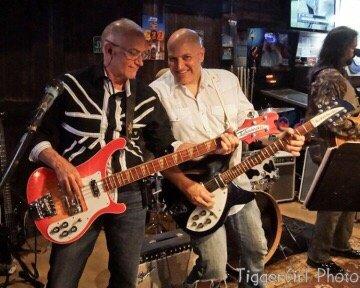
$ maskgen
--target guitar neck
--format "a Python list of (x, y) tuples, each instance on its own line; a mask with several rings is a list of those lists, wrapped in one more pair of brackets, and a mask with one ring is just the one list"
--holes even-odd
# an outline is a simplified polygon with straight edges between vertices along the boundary
[(187, 161), (198, 157), (206, 154), (210, 152), (215, 151), (220, 143), (220, 138), (215, 138), (217, 139), (212, 139), (197, 145), (172, 153), (142, 164), (136, 166), (126, 170), (111, 175), (104, 178), (103, 181), (105, 185), (105, 190), (107, 191), (124, 186), (137, 181), (141, 179), (145, 178), (157, 172), (170, 168)]
[[(266, 147), (262, 149), (257, 153), (247, 158), (243, 161), (237, 165), (226, 171), (218, 175), (214, 178), (207, 182), (203, 184), (207, 190), (212, 192), (221, 187), (224, 187), (237, 177), (241, 175), (250, 169), (263, 162), (264, 160), (273, 155), (277, 152), (284, 149), (287, 141), (285, 136), (285, 139), (280, 139), (274, 142)], [(294, 129), (295, 133), (300, 135), (304, 135), (314, 129), (314, 126), (309, 121)]]

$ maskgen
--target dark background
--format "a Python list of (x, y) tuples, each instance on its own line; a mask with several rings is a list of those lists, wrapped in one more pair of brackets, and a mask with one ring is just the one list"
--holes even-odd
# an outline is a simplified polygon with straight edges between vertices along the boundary
[[(44, 88), (51, 79), (67, 71), (75, 69), (101, 61), (101, 54), (94, 54), (92, 50), (92, 40), (94, 36), (99, 36), (106, 25), (112, 21), (124, 17), (130, 18), (141, 25), (141, 18), (143, 14), (156, 16), (165, 21), (166, 40), (171, 33), (177, 29), (185, 27), (204, 31), (204, 44), (206, 48), (205, 67), (217, 68), (222, 67), (221, 58), (221, 34), (227, 26), (227, 22), (230, 17), (238, 20), (237, 29), (244, 29), (251, 27), (265, 27), (279, 29), (287, 29), (289, 21), (289, 0), (232, 0), (219, 1), (215, 0), (159, 0), (147, 1), (136, 0), (122, 1), (118, 0), (58, 1), (13, 1), (1, 0), (0, 5), (0, 25), (2, 33), (0, 45), (0, 112), (6, 113), (3, 123), (5, 128), (7, 153), (10, 159), (21, 136), (26, 130), (26, 124), (36, 108), (37, 104), (43, 95)], [(156, 72), (167, 65), (165, 61), (147, 60), (138, 75), (146, 84), (152, 81)], [(21, 163), (16, 179), (15, 189), (23, 190), (27, 178), (25, 168), (29, 163)]]

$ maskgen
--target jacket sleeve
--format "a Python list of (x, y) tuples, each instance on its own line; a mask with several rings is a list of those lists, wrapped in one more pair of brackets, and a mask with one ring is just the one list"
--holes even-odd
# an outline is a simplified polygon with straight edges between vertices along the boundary
[[(319, 114), (320, 109), (324, 110), (328, 107), (332, 107), (337, 99), (343, 99), (345, 94), (347, 90), (346, 80), (340, 73), (336, 72), (332, 72), (326, 71), (325, 73), (321, 72), (318, 76), (313, 84), (312, 89), (316, 89), (317, 93), (312, 97), (313, 105)], [(360, 139), (360, 126), (348, 118), (344, 120), (338, 120), (331, 122), (326, 122), (325, 124), (327, 129), (329, 130), (337, 136), (339, 136), (351, 139)]]
[(150, 115), (147, 119), (147, 124), (144, 129), (143, 134), (145, 142), (145, 147), (155, 155), (155, 157), (159, 157), (174, 151), (173, 145), (176, 141), (173, 135), (171, 128), (170, 122), (167, 114), (164, 108), (155, 92), (149, 87), (147, 87), (148, 91), (146, 92), (151, 96), (157, 97), (154, 103), (154, 109)]

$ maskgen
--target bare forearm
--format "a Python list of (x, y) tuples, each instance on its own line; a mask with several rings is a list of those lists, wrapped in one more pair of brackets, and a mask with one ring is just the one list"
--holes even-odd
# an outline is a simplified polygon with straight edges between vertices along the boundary
[(204, 186), (198, 183), (193, 181), (186, 176), (178, 167), (174, 167), (163, 171), (164, 178), (165, 177), (180, 189), (193, 204), (202, 206), (207, 208), (212, 207), (214, 203), (213, 196), (206, 190)]
[(63, 162), (65, 159), (52, 148), (46, 148), (40, 153), (38, 159), (45, 164), (51, 168), (55, 170), (58, 168), (59, 168), (59, 163)]
[(174, 184), (179, 189), (184, 192), (186, 192), (190, 186), (195, 184), (195, 182), (190, 179), (176, 166), (163, 171), (162, 173), (164, 177)]

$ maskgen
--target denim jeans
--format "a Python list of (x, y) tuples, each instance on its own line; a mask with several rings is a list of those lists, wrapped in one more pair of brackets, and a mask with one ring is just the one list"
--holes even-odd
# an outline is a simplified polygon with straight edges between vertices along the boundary
[(340, 212), (322, 211), (318, 211), (315, 227), (315, 231), (308, 252), (308, 256), (312, 261), (320, 263), (330, 261), (331, 258), (330, 253), (331, 248), (336, 250), (345, 251), (351, 249), (349, 242), (352, 232), (354, 223), (355, 213), (353, 212)]
[(126, 202), (127, 210), (122, 214), (116, 215), (110, 214), (104, 215), (98, 218), (84, 235), (80, 239), (73, 243), (66, 245), (53, 244), (50, 259), (50, 269), (48, 275), (48, 282), (46, 287), (51, 288), (73, 288), (77, 287), (85, 266), (87, 260), (93, 250), (97, 238), (100, 232), (102, 227), (104, 227), (109, 257), (108, 268), (110, 272), (109, 288), (132, 288), (137, 286), (137, 277), (140, 255), (144, 237), (146, 210), (142, 207), (141, 194), (139, 191), (128, 191), (119, 194), (119, 202)]
[(212, 234), (201, 238), (192, 239), (194, 252), (199, 256), (194, 267), (183, 286), (186, 287), (192, 287), (188, 284), (193, 284), (194, 288), (197, 281), (206, 281), (210, 280), (221, 281), (225, 281), (227, 277), (226, 269), (227, 257), (227, 250), (226, 229), (231, 234), (241, 255), (240, 266), (245, 269), (243, 275), (240, 279), (245, 287), (265, 287), (260, 283), (252, 283), (248, 281), (252, 275), (256, 274), (258, 280), (264, 269), (264, 258), (267, 253), (267, 243), (262, 225), (260, 212), (255, 200), (247, 204), (237, 213), (228, 217), (224, 225)]

